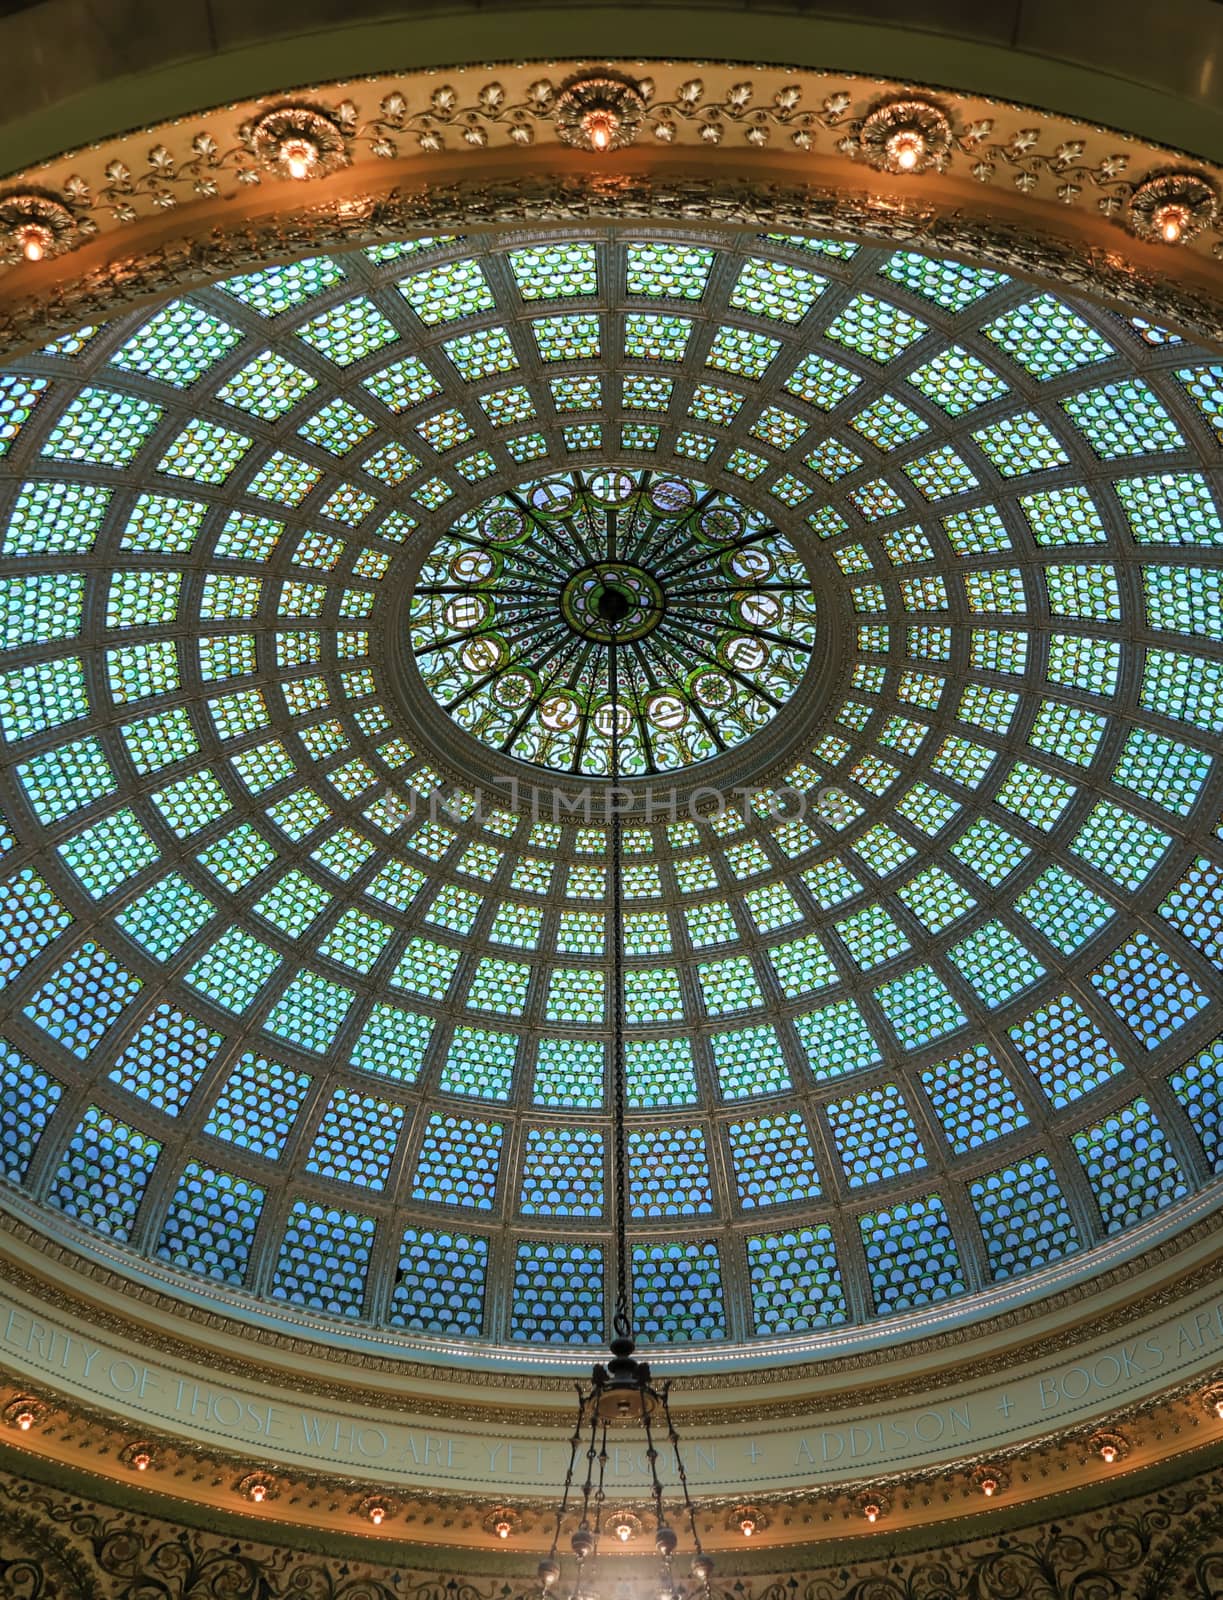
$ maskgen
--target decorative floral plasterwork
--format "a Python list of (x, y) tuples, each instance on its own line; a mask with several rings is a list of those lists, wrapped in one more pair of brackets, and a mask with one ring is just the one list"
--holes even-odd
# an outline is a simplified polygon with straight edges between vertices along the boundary
[[(208, 1507), (210, 1514), (250, 1514), (279, 1526), (301, 1523), (346, 1537), (372, 1524), (391, 1539), (409, 1537), (450, 1545), (476, 1560), (476, 1551), (503, 1546), (520, 1555), (544, 1552), (555, 1526), (555, 1504), (535, 1491), (507, 1499), (508, 1483), (495, 1496), (473, 1484), (451, 1489), (419, 1486), (390, 1493), (375, 1472), (306, 1471), (228, 1454), (211, 1439), (134, 1436), (114, 1419), (48, 1395), (32, 1402), (38, 1413), (32, 1432), (19, 1436), (23, 1451), (41, 1455), (56, 1470), (86, 1470), (103, 1496), (120, 1496), (137, 1487)], [(738, 1549), (743, 1538), (812, 1552), (843, 1537), (846, 1524), (887, 1520), (896, 1528), (927, 1530), (980, 1513), (983, 1500), (1006, 1505), (1012, 1516), (1056, 1492), (1097, 1498), (1109, 1472), (1137, 1448), (1149, 1468), (1168, 1446), (1175, 1458), (1190, 1440), (1205, 1449), (1218, 1430), (1197, 1420), (1205, 1398), (1217, 1389), (1191, 1386), (1126, 1411), (1088, 1435), (1077, 1425), (998, 1451), (909, 1471), (861, 1463), (843, 1484), (793, 1488), (744, 1500), (741, 1494), (694, 1494), (711, 1549)], [(607, 1527), (627, 1526), (630, 1538), (649, 1540), (658, 1523), (651, 1500), (623, 1497), (604, 1513)], [(1176, 1471), (1175, 1461), (1163, 1461), (1161, 1471)]]
[(473, 226), (516, 227), (542, 220), (583, 225), (606, 219), (708, 220), (714, 225), (833, 232), (856, 238), (914, 245), (1095, 295), (1210, 344), (1223, 344), (1223, 287), (1216, 293), (1131, 261), (1127, 256), (1006, 219), (969, 217), (936, 207), (915, 185), (908, 200), (836, 191), (824, 186), (692, 176), (681, 181), (647, 176), (586, 178), (556, 174), (374, 193), (355, 190), (308, 211), (251, 219), (236, 216), (228, 229), (215, 225), (90, 265), (80, 276), (40, 285), (32, 272), (13, 280), (13, 296), (0, 299), (0, 354), (36, 347), (57, 334), (116, 314), (125, 304), (190, 288), (276, 260), (423, 233), (460, 232)]
[[(526, 1563), (505, 1548), (473, 1569), (452, 1551), (414, 1549), (409, 1559), (379, 1560), (377, 1547), (349, 1538), (319, 1554), (316, 1540), (278, 1530), (277, 1543), (234, 1535), (233, 1529), (203, 1530), (3, 1475), (0, 1479), (0, 1592), (17, 1600), (223, 1600), (253, 1595), (271, 1600), (527, 1600), (539, 1591)], [(832, 1565), (787, 1564), (771, 1572), (767, 1551), (753, 1551), (749, 1570), (713, 1587), (716, 1600), (921, 1600), (1057, 1600), (1071, 1596), (1104, 1600), (1211, 1600), (1223, 1579), (1223, 1476), (1207, 1474), (1096, 1510), (1055, 1517), (1029, 1527), (992, 1529), (933, 1548), (906, 1549), (882, 1515), (871, 1530), (860, 1512), (846, 1529)]]
[[(192, 124), (189, 118), (117, 139), (10, 179), (0, 192), (0, 219), (7, 200), (38, 190), (68, 208), (76, 231), (56, 244), (62, 251), (93, 226), (108, 231), (177, 207), (234, 199), (262, 184), (296, 186), (282, 148), (286, 136), (303, 135), (314, 152), (291, 168), (297, 178), (321, 176), (342, 166), (393, 163), (414, 179), (429, 175), (422, 158), (458, 159), (490, 150), (582, 144), (587, 160), (606, 161), (625, 145), (735, 147), (759, 153), (816, 153), (827, 161), (869, 165), (916, 186), (928, 170), (1093, 212), (1144, 238), (1157, 238), (1147, 219), (1149, 184), (1176, 182), (1197, 196), (1186, 207), (1187, 223), (1176, 242), (1223, 257), (1219, 225), (1219, 175), (1197, 163), (1169, 171), (1169, 153), (1116, 134), (1025, 108), (848, 76), (794, 71), (658, 63), (648, 71), (560, 64), (548, 69), (459, 69), (439, 84), (434, 74), (317, 88), (286, 100), (223, 108)], [(575, 135), (591, 85), (605, 81), (624, 102), (615, 135), (601, 154)], [(898, 117), (921, 125), (925, 136), (919, 158), (897, 164), (883, 148)]]

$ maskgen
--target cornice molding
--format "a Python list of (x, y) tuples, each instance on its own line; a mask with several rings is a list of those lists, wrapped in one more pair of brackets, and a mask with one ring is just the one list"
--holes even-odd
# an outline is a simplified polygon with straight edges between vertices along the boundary
[[(766, 1597), (796, 1578), (820, 1600), (862, 1600), (871, 1582), (870, 1596), (901, 1600), (940, 1575), (949, 1600), (989, 1593), (1029, 1594), (1033, 1588), (982, 1589), (982, 1574), (1006, 1557), (1015, 1560), (1013, 1581), (1035, 1581), (1041, 1550), (1055, 1559), (1044, 1566), (1069, 1584), (1078, 1569), (1091, 1573), (1102, 1600), (1171, 1596), (1186, 1600), (1216, 1592), (1193, 1587), (1190, 1564), (1220, 1545), (1219, 1452), (1217, 1448), (1123, 1478), (1065, 1481), (1066, 1464), (1047, 1452), (1011, 1470), (1043, 1485), (1034, 1500), (984, 1503), (967, 1467), (955, 1480), (871, 1486), (871, 1499), (887, 1508), (873, 1530), (866, 1527), (856, 1493), (771, 1501), (750, 1547), (745, 1549), (732, 1502), (702, 1508), (720, 1524), (718, 1600), (730, 1592)], [(272, 1597), (345, 1593), (308, 1583), (312, 1552), (340, 1562), (363, 1596), (442, 1593), (445, 1575), (458, 1574), (472, 1597), (531, 1593), (536, 1548), (546, 1547), (548, 1515), (532, 1507), (521, 1513), (508, 1543), (480, 1532), (481, 1506), (425, 1496), (388, 1505), (389, 1514), (376, 1531), (366, 1525), (360, 1486), (338, 1482), (275, 1486), (295, 1499), (291, 1516), (279, 1497), (252, 1508), (231, 1495), (231, 1505), (185, 1505), (157, 1485), (102, 1483), (75, 1467), (39, 1462), (28, 1476), (22, 1460), (5, 1453), (0, 1473), (0, 1575), (15, 1549), (62, 1583), (69, 1577), (81, 1587), (56, 1590), (62, 1597), (128, 1595), (117, 1581), (158, 1569), (173, 1600), (233, 1594), (234, 1588), (191, 1588), (181, 1580), (241, 1551), (248, 1590)], [(621, 1581), (639, 1576), (633, 1552), (608, 1561), (608, 1576)], [(930, 1522), (911, 1513), (936, 1504), (943, 1535), (932, 1551)], [(211, 1462), (176, 1462), (176, 1476), (203, 1477)], [(154, 1554), (159, 1549), (178, 1553), (168, 1566)], [(118, 1548), (125, 1552), (125, 1565), (111, 1565)]]
[[(601, 156), (563, 142), (555, 113), (564, 84), (592, 69), (589, 63), (562, 61), (390, 76), (276, 94), (130, 133), (10, 176), (0, 197), (16, 218), (15, 195), (41, 196), (67, 207), (72, 226), (49, 242), (46, 259), (26, 263), (10, 232), (11, 269), (0, 282), (0, 344), (15, 350), (88, 319), (268, 260), (444, 228), (493, 228), (601, 217), (689, 220), (904, 241), (1066, 284), (1223, 343), (1223, 315), (1213, 261), (1223, 257), (1219, 203), (1223, 171), (1155, 145), (1020, 105), (832, 72), (659, 61), (629, 64), (647, 103), (634, 143)], [(924, 106), (947, 131), (931, 170), (892, 173), (873, 146), (872, 121), (900, 104)], [(289, 111), (326, 123), (326, 150), (301, 182), (289, 177), (264, 132)], [(1149, 187), (1173, 171), (1198, 184), (1177, 245), (1150, 240)]]

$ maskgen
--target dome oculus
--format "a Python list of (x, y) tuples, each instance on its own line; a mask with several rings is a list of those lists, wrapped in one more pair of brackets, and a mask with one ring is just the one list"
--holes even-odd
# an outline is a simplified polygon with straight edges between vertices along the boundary
[(429, 554), (416, 585), (411, 610), (411, 642), (420, 674), (437, 703), (463, 728), (492, 749), (553, 770), (600, 777), (608, 774), (610, 731), (609, 646), (621, 647), (622, 769), (627, 775), (680, 769), (741, 744), (773, 719), (801, 683), (815, 640), (815, 605), (805, 568), (791, 545), (768, 519), (731, 496), (690, 480), (649, 472), (606, 471), (555, 475), (497, 495), (457, 521)]

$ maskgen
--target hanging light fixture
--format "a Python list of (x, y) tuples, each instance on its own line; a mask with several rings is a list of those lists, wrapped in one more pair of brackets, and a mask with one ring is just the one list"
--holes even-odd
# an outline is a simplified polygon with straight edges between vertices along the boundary
[[(659, 1470), (659, 1439), (670, 1445), (682, 1500), (681, 1514), (688, 1522), (693, 1545), (692, 1572), (705, 1599), (709, 1600), (713, 1562), (703, 1549), (669, 1401), (670, 1382), (656, 1382), (646, 1362), (636, 1359), (628, 1283), (627, 1240), (628, 1176), (625, 1126), (626, 1086), (622, 833), (617, 791), (621, 771), (618, 633), (635, 603), (616, 580), (614, 524), (609, 540), (608, 565), (593, 607), (607, 634), (610, 712), (611, 892), (613, 922), (612, 1143), (613, 1254), (615, 1297), (609, 1361), (595, 1365), (588, 1384), (580, 1384), (569, 1462), (549, 1552), (537, 1568), (543, 1596), (547, 1597), (562, 1578), (558, 1547), (571, 1505), (579, 1520), (569, 1542), (577, 1563), (567, 1600), (598, 1600), (595, 1579), (601, 1539), (605, 1534), (618, 1540), (637, 1518), (604, 1518), (608, 1428), (626, 1426), (641, 1430), (644, 1439), (655, 1530), (654, 1543), (659, 1561), (658, 1600), (677, 1600), (684, 1592), (672, 1569), (680, 1538), (669, 1520)], [(578, 1456), (585, 1440), (585, 1477), (575, 1489)]]

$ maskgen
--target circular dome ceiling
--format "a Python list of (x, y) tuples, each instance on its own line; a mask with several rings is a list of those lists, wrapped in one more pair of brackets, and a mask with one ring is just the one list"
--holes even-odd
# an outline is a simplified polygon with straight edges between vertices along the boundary
[[(431, 550), (413, 591), (411, 642), (422, 679), (453, 719), (492, 749), (560, 772), (609, 775), (612, 710), (609, 673), (613, 646), (619, 668), (620, 772), (626, 777), (679, 769), (739, 745), (774, 717), (800, 684), (813, 645), (815, 599), (808, 576), (788, 541), (761, 512), (749, 512), (733, 497), (677, 476), (621, 470), (557, 475), (497, 495), (458, 522)], [(610, 591), (620, 614), (609, 623), (599, 602)]]
[[(654, 795), (625, 828), (633, 1285), (642, 1339), (817, 1351), (843, 1326), (894, 1339), (901, 1318), (972, 1316), (1138, 1245), (1219, 1170), (1219, 801), (1222, 368), (1176, 335), (969, 265), (830, 240), (607, 230), (508, 240), (425, 239), (270, 268), (54, 342), (0, 375), (4, 996), (0, 1164), (9, 1203), (148, 1279), (352, 1335), (507, 1347), (599, 1345), (605, 1332), (609, 884), (601, 819), (476, 787), (492, 753), (577, 775), (600, 771), (599, 678), (552, 683), (549, 651), (599, 646), (598, 586), (621, 587), (634, 609), (636, 769), (685, 772), (712, 748), (735, 748), (737, 788)], [(453, 629), (468, 606), (497, 628)], [(511, 544), (507, 506), (535, 531)]]

